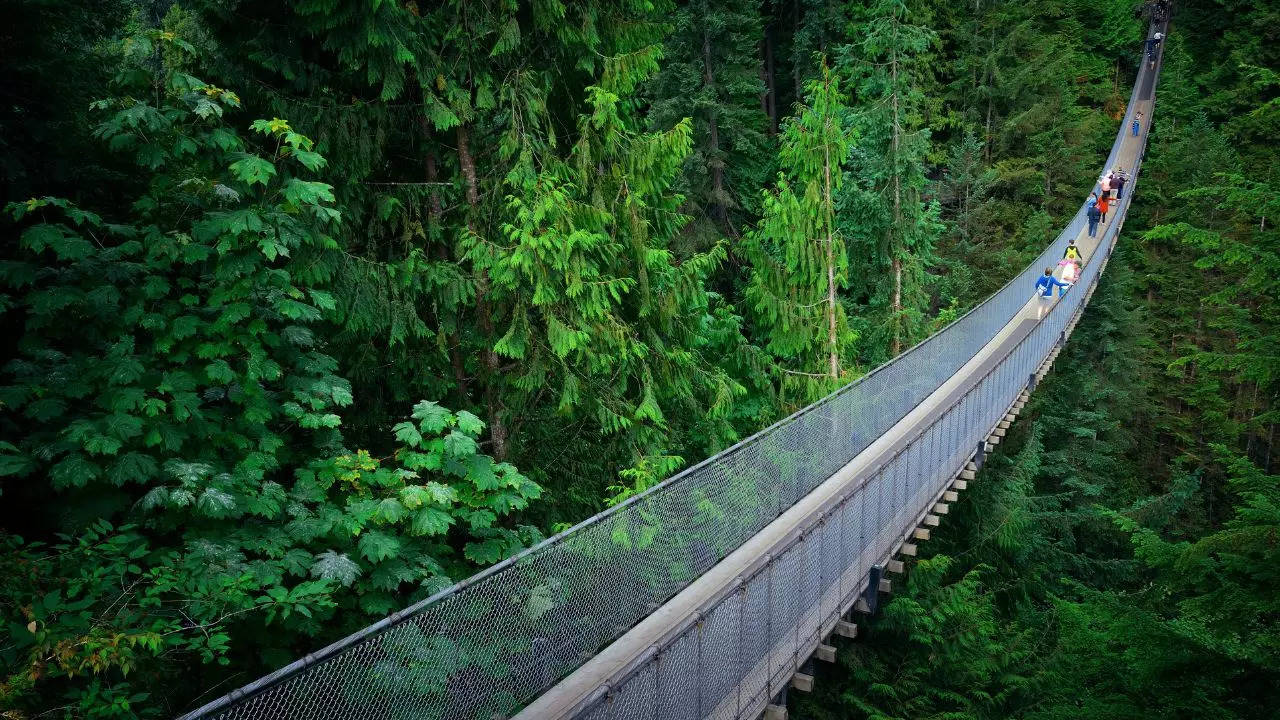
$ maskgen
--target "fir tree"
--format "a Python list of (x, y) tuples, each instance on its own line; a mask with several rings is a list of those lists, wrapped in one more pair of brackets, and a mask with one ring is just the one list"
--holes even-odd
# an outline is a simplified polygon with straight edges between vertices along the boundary
[(763, 32), (759, 4), (740, 0), (726, 4), (699, 0), (682, 7), (676, 14), (673, 31), (664, 39), (662, 68), (652, 84), (653, 101), (646, 115), (652, 128), (667, 128), (686, 116), (693, 119), (693, 150), (685, 164), (680, 190), (686, 196), (686, 211), (695, 218), (686, 231), (707, 237), (695, 244), (703, 248), (713, 243), (716, 236), (737, 237), (740, 229), (758, 214), (758, 191), (770, 173), (771, 144), (767, 138), (768, 119), (759, 103), (764, 90), (760, 77), (756, 45)]
[[(924, 199), (926, 158), (930, 150), (929, 131), (922, 127), (924, 101), (921, 87), (926, 70), (925, 61), (935, 35), (926, 28), (911, 24), (908, 8), (902, 0), (880, 0), (854, 19), (856, 41), (843, 49), (841, 71), (853, 78), (859, 108), (856, 119), (860, 140), (856, 164), (860, 176), (857, 183), (850, 183), (850, 223), (844, 231), (856, 239), (858, 289), (880, 312), (869, 322), (872, 328), (883, 322), (887, 331), (873, 334), (877, 338), (887, 334), (890, 357), (922, 338), (929, 299), (925, 286), (925, 269), (934, 262), (934, 248), (940, 229), (937, 204)], [(872, 349), (867, 359), (874, 360), (885, 357)], [(889, 278), (881, 281), (879, 268), (888, 268)]]
[(854, 339), (849, 329), (839, 291), (849, 279), (845, 244), (836, 221), (836, 196), (842, 185), (843, 167), (853, 145), (853, 134), (847, 126), (847, 112), (836, 76), (823, 62), (820, 78), (810, 83), (808, 103), (783, 128), (779, 158), (781, 168), (775, 192), (765, 191), (763, 217), (746, 239), (747, 256), (753, 267), (745, 295), (767, 340), (766, 348), (781, 360), (784, 385), (795, 388), (798, 399), (812, 399), (841, 379), (845, 366), (840, 357)]

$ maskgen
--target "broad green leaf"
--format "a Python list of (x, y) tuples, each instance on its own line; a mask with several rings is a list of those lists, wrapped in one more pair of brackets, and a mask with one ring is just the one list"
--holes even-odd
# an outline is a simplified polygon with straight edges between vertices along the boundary
[(411, 422), (405, 421), (396, 424), (393, 428), (396, 439), (410, 447), (415, 448), (421, 447), (423, 438), (417, 427)]
[(455, 520), (451, 515), (433, 507), (424, 507), (414, 514), (411, 530), (416, 535), (438, 535), (446, 533)]
[(398, 555), (401, 548), (401, 542), (393, 536), (382, 532), (373, 531), (363, 534), (360, 538), (357, 545), (362, 556), (371, 562), (378, 562)]
[(457, 428), (468, 435), (477, 436), (484, 430), (485, 423), (473, 414), (463, 409), (456, 414)]
[(338, 553), (333, 550), (327, 550), (316, 555), (310, 569), (311, 576), (324, 580), (336, 581), (344, 586), (350, 586), (358, 579), (361, 574), (360, 566), (345, 554)]
[(446, 409), (431, 401), (421, 401), (414, 406), (412, 414), (413, 418), (420, 421), (419, 425), (423, 433), (437, 433), (452, 424), (454, 420), (453, 415)]
[(475, 440), (471, 437), (455, 429), (450, 431), (444, 438), (444, 446), (447, 453), (455, 458), (463, 458), (472, 456), (476, 454), (478, 450), (478, 446)]
[(273, 176), (277, 173), (275, 166), (270, 162), (260, 157), (253, 155), (249, 155), (230, 165), (229, 170), (239, 179), (249, 185), (260, 184), (265, 187)]

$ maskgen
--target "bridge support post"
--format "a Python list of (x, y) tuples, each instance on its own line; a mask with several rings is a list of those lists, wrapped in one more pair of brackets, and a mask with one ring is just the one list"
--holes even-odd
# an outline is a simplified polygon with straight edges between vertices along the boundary
[(788, 691), (791, 686), (789, 682), (783, 685), (781, 689), (773, 699), (769, 706), (780, 707), (782, 712), (781, 718), (786, 719), (786, 711), (788, 699)]
[(885, 569), (883, 565), (873, 565), (870, 569), (869, 573), (868, 584), (864, 591), (862, 599), (864, 606), (863, 611), (869, 614), (874, 614), (878, 606), (878, 596), (879, 590)]

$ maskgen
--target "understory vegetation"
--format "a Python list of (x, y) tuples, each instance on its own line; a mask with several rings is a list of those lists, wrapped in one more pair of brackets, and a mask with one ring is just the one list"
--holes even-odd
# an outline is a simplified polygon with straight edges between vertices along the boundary
[[(950, 322), (1011, 279), (1053, 239), (1104, 165), (1137, 70), (1146, 23), (1129, 3), (905, 0), (581, 0), (300, 0), (283, 4), (225, 0), (0, 0), (0, 166), (5, 242), (0, 258), (0, 718), (174, 717), (428, 596), (698, 462), (871, 370)], [(887, 604), (790, 708), (800, 718), (1266, 717), (1280, 699), (1280, 487), (1274, 455), (1280, 322), (1280, 176), (1280, 12), (1270, 3), (1196, 0), (1176, 8), (1140, 190), (1117, 251), (1081, 325), (1032, 403)]]

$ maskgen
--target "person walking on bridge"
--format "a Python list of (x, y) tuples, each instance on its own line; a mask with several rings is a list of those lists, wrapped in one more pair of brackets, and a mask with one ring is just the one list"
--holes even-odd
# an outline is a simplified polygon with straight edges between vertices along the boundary
[(1054, 277), (1052, 268), (1046, 267), (1042, 276), (1036, 281), (1035, 285), (1039, 298), (1039, 303), (1037, 313), (1037, 320), (1041, 319), (1052, 302), (1054, 286), (1058, 288), (1060, 297), (1065, 293), (1066, 289), (1070, 287), (1072, 283), (1064, 282)]
[(1137, 111), (1132, 122), (1132, 135), (1136, 138), (1139, 134), (1142, 118), (1142, 111)]
[(1079, 274), (1079, 266), (1081, 262), (1081, 257), (1078, 246), (1072, 240), (1065, 250), (1063, 257), (1058, 264), (1061, 269), (1061, 277), (1063, 281), (1070, 282), (1074, 282)]
[(1112, 185), (1115, 192), (1115, 199), (1118, 200), (1122, 199), (1123, 194), (1123, 190), (1126, 180), (1123, 168), (1119, 168), (1113, 175)]
[(1087, 208), (1086, 214), (1088, 225), (1088, 236), (1092, 238), (1096, 237), (1096, 233), (1101, 214), (1096, 202)]
[(1106, 194), (1099, 197), (1096, 208), (1100, 214), (1100, 221), (1104, 224), (1106, 222), (1110, 204), (1110, 197)]

